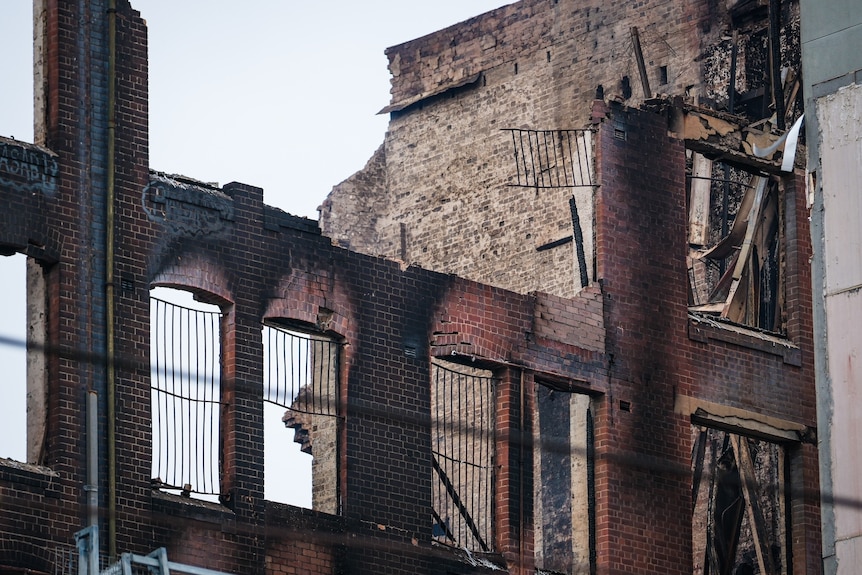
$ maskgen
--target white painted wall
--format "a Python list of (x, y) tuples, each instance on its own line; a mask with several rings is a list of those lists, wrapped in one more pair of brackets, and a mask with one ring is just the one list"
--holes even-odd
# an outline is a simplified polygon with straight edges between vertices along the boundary
[(817, 110), (820, 126), (821, 187), (823, 196), (824, 276), (826, 323), (825, 327), (828, 346), (827, 368), (831, 384), (832, 412), (831, 421), (820, 421), (819, 435), (827, 440), (823, 445), (828, 447), (832, 483), (821, 487), (834, 496), (834, 540), (838, 574), (857, 574), (862, 557), (862, 513), (855, 504), (862, 499), (862, 447), (859, 440), (862, 429), (862, 370), (859, 357), (862, 350), (862, 226), (862, 86), (853, 84), (817, 100)]

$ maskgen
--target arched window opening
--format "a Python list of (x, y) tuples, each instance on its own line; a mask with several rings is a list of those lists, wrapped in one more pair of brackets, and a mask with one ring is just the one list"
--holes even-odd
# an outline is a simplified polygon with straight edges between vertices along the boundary
[[(263, 326), (264, 366), (264, 493), (266, 499), (337, 515), (340, 507), (338, 495), (339, 425), (339, 343), (327, 335), (298, 330), (280, 323), (270, 322)], [(293, 429), (292, 442), (284, 428)]]
[(221, 331), (222, 312), (217, 306), (196, 301), (191, 293), (183, 290), (159, 287), (151, 290), (151, 335), (152, 471), (153, 484), (160, 489), (188, 496), (193, 493), (213, 501), (220, 493)]
[(0, 418), (8, 430), (0, 440), (0, 456), (37, 465), (43, 463), (47, 420), (47, 365), (44, 351), (47, 335), (47, 301), (45, 274), (43, 267), (37, 260), (15, 253), (0, 257), (0, 277), (4, 278), (4, 304), (3, 319), (0, 323), (0, 360), (7, 383), (0, 406)]
[(493, 520), (494, 499), (495, 405), (496, 380), (490, 371), (434, 359), (431, 373), (432, 491), (432, 510), (433, 536), (435, 541), (456, 547), (485, 552), (493, 550), (494, 541)]

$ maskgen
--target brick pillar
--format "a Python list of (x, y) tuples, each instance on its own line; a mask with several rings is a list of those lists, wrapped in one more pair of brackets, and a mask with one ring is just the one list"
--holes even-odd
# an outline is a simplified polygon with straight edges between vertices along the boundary
[(673, 412), (674, 398), (680, 382), (678, 350), (687, 340), (685, 161), (683, 143), (668, 137), (665, 116), (616, 106), (598, 131), (597, 160), (600, 185), (596, 203), (596, 234), (599, 277), (604, 280), (606, 347), (609, 357), (608, 394), (596, 403), (596, 522), (598, 542), (597, 573), (660, 573), (681, 575), (691, 572), (691, 525), (690, 436), (688, 419)]
[(523, 371), (518, 369), (505, 369), (499, 375), (496, 403), (496, 411), (495, 548), (505, 558), (510, 574), (521, 575), (534, 572), (534, 555), (532, 531), (532, 447), (529, 415), (532, 410), (528, 408), (529, 395), (526, 391)]

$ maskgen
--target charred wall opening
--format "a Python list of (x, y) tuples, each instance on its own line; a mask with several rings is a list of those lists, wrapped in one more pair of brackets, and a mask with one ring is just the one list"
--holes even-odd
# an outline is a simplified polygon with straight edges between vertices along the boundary
[(534, 416), (534, 475), (535, 551), (537, 567), (546, 573), (590, 573), (595, 561), (594, 523), (593, 430), (589, 396), (561, 389), (551, 383), (537, 381), (535, 385)]
[(787, 462), (785, 446), (699, 425), (692, 425), (692, 488), (693, 574), (698, 575), (787, 574), (792, 572), (790, 561), (790, 540), (787, 527)]
[(697, 153), (692, 153), (688, 165), (689, 217), (689, 308), (691, 312), (775, 333), (786, 334), (784, 296), (784, 240), (781, 185), (777, 178), (752, 172), (719, 162), (714, 162)]

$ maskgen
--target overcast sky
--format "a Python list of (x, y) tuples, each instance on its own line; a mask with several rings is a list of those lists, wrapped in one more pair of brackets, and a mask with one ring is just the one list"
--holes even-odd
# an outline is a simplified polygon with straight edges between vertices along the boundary
[[(376, 113), (389, 103), (389, 76), (384, 48), (418, 37), (511, 2), (503, 0), (436, 0), (432, 2), (377, 0), (310, 2), (295, 0), (137, 0), (132, 3), (147, 21), (149, 30), (150, 132), (150, 168), (221, 184), (237, 181), (264, 188), (264, 202), (298, 215), (317, 219), (316, 209), (333, 186), (360, 169), (383, 140), (388, 118)], [(1, 0), (0, 5), (0, 135), (32, 142), (32, 0)], [(25, 460), (24, 427), (24, 350), (0, 344), (0, 365), (5, 373), (0, 384), (0, 455)], [(24, 257), (0, 258), (0, 337), (24, 338)]]
[[(434, 31), (508, 3), (502, 0), (437, 0), (431, 3), (378, 0), (312, 2), (265, 0), (135, 0), (133, 5), (148, 22), (150, 59), (150, 168), (223, 184), (237, 181), (265, 188), (265, 201), (297, 215), (316, 218), (316, 209), (333, 186), (360, 169), (382, 141), (389, 117), (376, 113), (389, 103), (389, 77), (384, 49)], [(3, 0), (0, 9), (0, 134), (32, 142), (31, 0)]]

